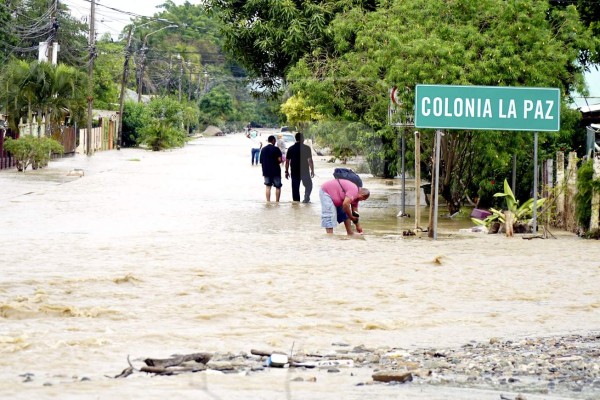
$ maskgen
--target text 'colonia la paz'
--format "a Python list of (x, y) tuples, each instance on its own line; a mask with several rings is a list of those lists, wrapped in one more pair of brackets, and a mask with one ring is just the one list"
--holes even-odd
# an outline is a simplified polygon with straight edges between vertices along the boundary
[(555, 106), (555, 100), (531, 100), (525, 99), (520, 102), (510, 98), (506, 103), (504, 99), (497, 99), (497, 103), (487, 98), (454, 98), (454, 99), (438, 97), (423, 97), (421, 101), (420, 114), (425, 117), (431, 116), (440, 117), (477, 118), (523, 119), (546, 120), (553, 120), (554, 116), (552, 113)]

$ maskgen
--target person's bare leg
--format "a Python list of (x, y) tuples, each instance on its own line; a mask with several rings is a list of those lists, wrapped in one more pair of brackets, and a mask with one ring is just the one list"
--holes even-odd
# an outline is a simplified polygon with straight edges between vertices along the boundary
[(344, 222), (344, 225), (346, 229), (348, 235), (354, 235), (354, 233), (352, 229), (352, 224), (350, 219), (346, 219)]
[(333, 228), (326, 228), (326, 233), (329, 234), (333, 234)]
[(266, 186), (266, 201), (269, 202), (270, 202), (271, 194), (271, 186)]
[(275, 196), (276, 198), (276, 202), (279, 202), (281, 193), (281, 188), (276, 188), (276, 192)]

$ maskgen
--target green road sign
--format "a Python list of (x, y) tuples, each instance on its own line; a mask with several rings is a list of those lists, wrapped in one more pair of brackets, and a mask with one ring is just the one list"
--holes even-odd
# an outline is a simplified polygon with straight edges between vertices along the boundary
[(503, 130), (522, 131), (558, 131), (560, 127), (560, 90), (555, 88), (503, 87), (474, 86), (432, 85), (416, 85), (415, 112), (415, 128), (456, 129)]

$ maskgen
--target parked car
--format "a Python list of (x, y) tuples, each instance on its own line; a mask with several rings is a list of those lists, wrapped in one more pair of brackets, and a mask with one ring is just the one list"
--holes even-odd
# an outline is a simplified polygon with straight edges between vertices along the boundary
[(282, 136), (286, 149), (288, 149), (296, 142), (294, 134), (288, 133), (283, 133)]

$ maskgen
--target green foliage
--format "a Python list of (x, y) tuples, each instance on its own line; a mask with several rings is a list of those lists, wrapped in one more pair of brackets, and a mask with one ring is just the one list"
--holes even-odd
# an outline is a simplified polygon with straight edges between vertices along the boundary
[(112, 42), (108, 34), (95, 43), (99, 54), (94, 63), (94, 108), (106, 110), (118, 110), (120, 90), (120, 83), (123, 75), (124, 55), (124, 43)]
[(183, 131), (175, 127), (166, 125), (165, 121), (153, 120), (150, 125), (144, 127), (141, 132), (142, 133), (141, 140), (145, 144), (153, 151), (159, 151), (177, 147), (182, 147), (185, 143), (185, 135)]
[[(514, 224), (528, 224), (532, 216), (534, 199), (532, 197), (519, 206), (519, 203), (515, 197), (506, 179), (504, 182), (504, 191), (494, 194), (494, 197), (504, 198), (505, 202), (505, 210), (512, 213), (514, 217)], [(505, 212), (494, 208), (490, 208), (492, 214), (483, 220), (472, 218), (470, 219), (476, 224), (488, 227), (493, 223), (497, 221), (505, 224), (506, 218)], [(537, 200), (537, 207), (538, 209), (542, 207), (546, 199), (542, 198)]]
[(138, 145), (140, 140), (140, 133), (142, 128), (149, 123), (150, 119), (145, 106), (143, 103), (138, 103), (131, 101), (127, 101), (124, 105), (122, 128), (122, 147), (134, 147)]
[(488, 208), (497, 206), (494, 201), (495, 197), (494, 195), (498, 189), (495, 179), (487, 179), (482, 179), (479, 183), (479, 188), (477, 194), (479, 199), (477, 204), (479, 208), (487, 209)]
[(37, 138), (37, 142), (34, 146), (33, 158), (31, 163), (33, 170), (47, 165), (51, 158), (52, 154), (64, 154), (64, 149), (61, 143), (60, 143), (54, 139), (47, 137), (40, 137), (42, 138)]
[(307, 127), (310, 122), (322, 120), (323, 116), (316, 112), (315, 108), (307, 105), (305, 100), (302, 95), (299, 93), (289, 98), (288, 98), (286, 102), (281, 105), (281, 110), (287, 119), (287, 125), (290, 126), (296, 127), (296, 130), (302, 131), (306, 131)]
[(45, 62), (28, 62), (20, 60), (11, 60), (4, 68), (0, 76), (0, 87), (6, 88), (0, 92), (0, 102), (5, 104), (9, 115), (9, 126), (14, 131), (18, 131), (19, 119), (30, 120), (34, 111), (37, 115), (39, 123), (45, 115), (50, 135), (58, 130), (68, 117), (73, 121), (82, 122), (86, 106), (85, 87), (86, 75), (73, 67), (61, 64), (55, 66)]
[(139, 143), (146, 145), (154, 151), (158, 151), (176, 147), (182, 147), (185, 143), (187, 136), (183, 128), (184, 118), (184, 112), (182, 104), (172, 98), (166, 97), (153, 99), (147, 106), (148, 123), (140, 129)]
[(224, 85), (219, 85), (202, 97), (199, 104), (200, 114), (200, 118), (203, 123), (216, 125), (222, 127), (232, 114), (234, 110), (233, 103), (233, 98), (227, 89)]
[(600, 191), (600, 179), (594, 179), (593, 160), (588, 160), (587, 162), (583, 163), (577, 174), (577, 193), (575, 199), (576, 202), (575, 215), (578, 225), (586, 231), (589, 229), (590, 225), (592, 206), (592, 198), (595, 191)]
[(326, 2), (313, 0), (300, 2), (260, 0), (245, 2), (234, 0), (211, 0), (206, 3), (217, 17), (223, 21), (222, 33), (225, 41), (224, 46), (249, 72), (252, 78), (256, 78), (256, 85), (270, 94), (277, 92), (284, 80), (288, 71), (301, 57), (312, 49), (328, 45), (327, 26), (333, 15), (332, 11), (336, 8), (336, 1)]
[(325, 147), (329, 148), (333, 157), (340, 160), (344, 164), (351, 158), (363, 153), (362, 148), (359, 144), (358, 137), (364, 133), (365, 126), (357, 123), (344, 124), (327, 121), (313, 124), (310, 125), (310, 129), (304, 133), (307, 137), (311, 136), (315, 138), (317, 144), (321, 147)]
[(17, 162), (17, 169), (24, 172), (30, 164), (34, 170), (47, 165), (53, 153), (54, 154), (62, 154), (65, 150), (60, 143), (54, 139), (46, 137), (38, 138), (30, 135), (26, 135), (18, 139), (7, 138), (4, 144), (4, 148), (14, 156)]
[[(11, 48), (11, 54), (19, 59), (31, 62), (37, 59), (37, 51), (31, 51), (37, 48), (39, 42), (54, 38), (60, 45), (60, 51), (58, 55), (59, 62), (72, 66), (84, 66), (88, 56), (88, 25), (71, 14), (68, 6), (62, 2), (57, 2), (45, 0), (4, 0), (0, 8), (6, 6), (12, 10), (12, 22), (6, 26), (2, 24), (3, 28), (14, 27), (15, 46)], [(52, 20), (49, 15), (54, 14), (54, 6), (55, 2), (58, 6), (56, 14), (57, 22), (54, 26)]]

